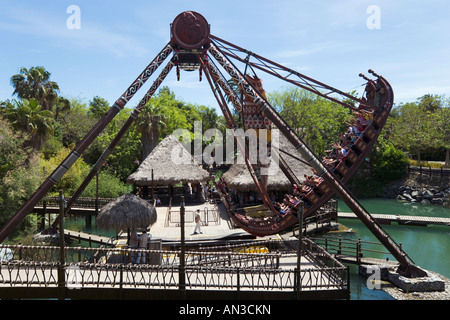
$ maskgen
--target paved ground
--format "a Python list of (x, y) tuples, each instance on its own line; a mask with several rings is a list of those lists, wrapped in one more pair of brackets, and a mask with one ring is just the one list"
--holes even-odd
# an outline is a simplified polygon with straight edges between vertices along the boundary
[[(205, 204), (189, 205), (185, 205), (185, 241), (191, 241), (214, 240), (240, 236), (251, 236), (247, 232), (239, 228), (232, 228), (230, 220), (223, 204), (215, 205), (217, 204), (203, 203)], [(164, 241), (180, 241), (181, 237), (181, 228), (179, 222), (179, 216), (180, 206), (171, 207), (171, 222), (168, 223), (168, 207), (157, 207), (157, 222), (150, 228), (150, 233), (153, 240), (160, 239)], [(194, 235), (195, 224), (193, 220), (193, 213), (200, 208), (202, 218), (201, 233)], [(210, 220), (206, 221), (204, 217), (205, 210), (209, 211)], [(215, 214), (210, 214), (215, 210), (218, 214), (218, 219), (210, 219)], [(277, 235), (272, 238), (278, 238)]]

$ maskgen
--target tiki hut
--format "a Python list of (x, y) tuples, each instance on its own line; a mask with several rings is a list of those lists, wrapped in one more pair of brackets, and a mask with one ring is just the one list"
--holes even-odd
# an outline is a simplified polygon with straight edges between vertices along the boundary
[[(296, 159), (304, 160), (301, 155), (278, 129), (273, 129), (278, 131), (279, 135), (279, 147), (280, 148), (275, 148), (297, 177), (301, 180), (305, 174), (311, 175), (311, 170), (310, 166), (303, 162)], [(229, 188), (238, 191), (258, 191), (249, 172), (245, 164), (233, 164), (230, 168), (222, 177)], [(267, 184), (267, 189), (271, 191), (289, 191), (292, 189), (292, 185), (286, 176), (278, 165), (276, 161), (271, 161), (269, 168), (269, 174)], [(280, 149), (290, 154), (289, 156), (283, 152), (281, 152), (277, 149)]]
[(109, 230), (113, 230), (117, 233), (121, 230), (147, 228), (155, 223), (157, 219), (157, 212), (153, 205), (133, 194), (125, 194), (115, 200), (102, 207), (96, 219), (97, 226), (103, 229)]
[(127, 178), (127, 183), (139, 186), (169, 186), (169, 188), (181, 182), (184, 184), (199, 185), (209, 180), (210, 176), (209, 173), (196, 163), (191, 155), (177, 139), (172, 135), (167, 135), (144, 160), (136, 171)]

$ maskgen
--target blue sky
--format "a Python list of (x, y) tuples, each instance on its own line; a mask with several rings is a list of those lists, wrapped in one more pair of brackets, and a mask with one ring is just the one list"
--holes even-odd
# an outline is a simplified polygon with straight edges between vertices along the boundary
[[(106, 99), (113, 104), (169, 40), (171, 23), (178, 14), (186, 10), (193, 10), (202, 14), (211, 26), (211, 33), (215, 35), (346, 92), (357, 90), (361, 94), (363, 81), (358, 75), (372, 68), (387, 79), (394, 88), (396, 103), (412, 101), (426, 93), (450, 95), (450, 35), (449, 2), (444, 0), (416, 1), (352, 0), (318, 1), (263, 0), (255, 1), (200, 1), (144, 0), (124, 1), (42, 0), (38, 1), (24, 0), (10, 1), (0, 0), (0, 38), (3, 44), (0, 53), (0, 100), (10, 99), (13, 90), (9, 78), (18, 72), (20, 67), (43, 66), (52, 74), (51, 79), (59, 84), (62, 96), (82, 99), (87, 102), (97, 95)], [(169, 86), (178, 98), (187, 102), (216, 107), (215, 99), (205, 79), (199, 83), (197, 73), (182, 72), (180, 82), (176, 81), (174, 71), (163, 84)], [(66, 11), (71, 4), (80, 7), (80, 29), (67, 29), (66, 21), (72, 15)], [(260, 74), (268, 92), (289, 86), (285, 82)], [(367, 23), (374, 11), (366, 12), (371, 4), (379, 8), (379, 29), (370, 29)], [(134, 107), (151, 84), (152, 77), (126, 107)]]

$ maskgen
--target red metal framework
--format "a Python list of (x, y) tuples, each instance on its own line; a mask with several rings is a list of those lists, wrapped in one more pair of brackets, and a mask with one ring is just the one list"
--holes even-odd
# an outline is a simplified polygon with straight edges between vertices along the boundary
[[(369, 69), (375, 80), (360, 74), (366, 81), (365, 96), (360, 99), (334, 88), (210, 34), (210, 27), (204, 16), (192, 11), (186, 11), (177, 16), (171, 25), (171, 41), (157, 56), (76, 147), (72, 152), (38, 189), (25, 204), (0, 230), (0, 242), (2, 242), (66, 172), (114, 117), (136, 93), (164, 60), (173, 52), (171, 61), (136, 108), (117, 136), (98, 161), (77, 192), (79, 194), (105, 161), (124, 133), (138, 116), (140, 111), (173, 66), (176, 66), (178, 78), (181, 70), (199, 70), (200, 78), (204, 72), (230, 128), (237, 128), (226, 102), (225, 96), (242, 115), (247, 126), (256, 130), (278, 128), (314, 170), (317, 180), (312, 184), (297, 178), (283, 159), (282, 150), (273, 154), (280, 160), (278, 164), (295, 187), (292, 196), (300, 200), (298, 204), (292, 205), (283, 215), (268, 196), (265, 182), (267, 178), (261, 171), (264, 165), (259, 163), (251, 164), (248, 160), (245, 145), (237, 145), (246, 156), (245, 161), (265, 207), (269, 209), (272, 214), (261, 219), (251, 219), (237, 210), (227, 193), (226, 185), (221, 185), (231, 218), (241, 227), (254, 235), (263, 236), (280, 232), (297, 223), (300, 209), (304, 218), (311, 214), (336, 194), (345, 202), (400, 263), (400, 271), (409, 276), (423, 276), (424, 272), (413, 265), (412, 261), (387, 233), (375, 221), (344, 185), (358, 168), (372, 148), (385, 123), (393, 104), (393, 89), (385, 79)], [(255, 69), (281, 79), (348, 108), (362, 116), (366, 115), (370, 117), (370, 121), (366, 122), (357, 139), (349, 146), (347, 155), (337, 161), (332, 165), (324, 164), (296, 134), (269, 103), (266, 98), (258, 78), (253, 78), (246, 74), (247, 68)], [(242, 100), (221, 72), (215, 62), (237, 83), (244, 96)], [(245, 64), (245, 71), (241, 72), (231, 60)], [(295, 191), (303, 189), (307, 191)]]

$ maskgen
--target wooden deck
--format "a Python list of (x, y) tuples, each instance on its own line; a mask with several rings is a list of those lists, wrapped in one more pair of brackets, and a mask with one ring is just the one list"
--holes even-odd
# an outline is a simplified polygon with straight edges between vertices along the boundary
[[(185, 205), (185, 242), (214, 240), (230, 238), (255, 237), (240, 228), (233, 228), (232, 224), (224, 206), (220, 203), (216, 204), (205, 203), (197, 205)], [(157, 222), (150, 227), (151, 240), (160, 240), (164, 242), (176, 242), (181, 240), (181, 229), (178, 218), (175, 216), (179, 214), (180, 207), (171, 207), (171, 215), (172, 222), (168, 222), (168, 206), (157, 206)], [(193, 220), (193, 212), (199, 208), (202, 214), (206, 207), (208, 211), (216, 210), (219, 218), (215, 221), (211, 220), (207, 222), (203, 221), (201, 227), (201, 233), (194, 234), (195, 224)], [(276, 235), (272, 238), (278, 238)]]
[[(348, 268), (336, 265), (333, 272), (330, 267), (323, 267), (322, 263), (307, 255), (301, 257), (300, 268), (301, 286), (296, 285), (299, 273), (295, 271), (298, 256), (294, 253), (280, 254), (279, 268), (244, 267), (220, 265), (203, 268), (199, 265), (186, 265), (183, 278), (180, 278), (181, 270), (177, 265), (94, 264), (87, 263), (65, 265), (64, 287), (61, 286), (58, 263), (33, 262), (28, 264), (22, 260), (0, 265), (0, 298), (49, 298), (62, 297), (72, 299), (176, 299), (184, 292), (185, 297), (204, 300), (213, 299), (291, 299), (295, 298), (338, 299), (345, 299), (349, 297)], [(180, 290), (180, 280), (184, 278), (185, 290)]]
[(359, 260), (356, 256), (352, 255), (334, 254), (334, 257), (340, 261), (344, 263), (347, 263), (361, 265), (381, 265), (398, 266), (399, 264), (398, 262), (394, 260), (390, 260), (380, 259), (368, 257), (360, 257)]
[[(407, 225), (441, 225), (450, 226), (450, 218), (437, 217), (415, 216), (402, 215), (386, 214), (371, 214), (372, 217), (380, 223), (385, 224), (389, 224), (393, 222), (396, 222), (400, 224)], [(354, 213), (344, 212), (338, 212), (338, 218), (351, 219), (359, 219)]]
[(112, 245), (113, 243), (112, 239), (108, 237), (106, 237), (99, 235), (86, 233), (79, 231), (77, 231), (67, 230), (65, 228), (64, 233), (65, 237), (77, 240), (86, 241), (98, 244), (108, 245)]

